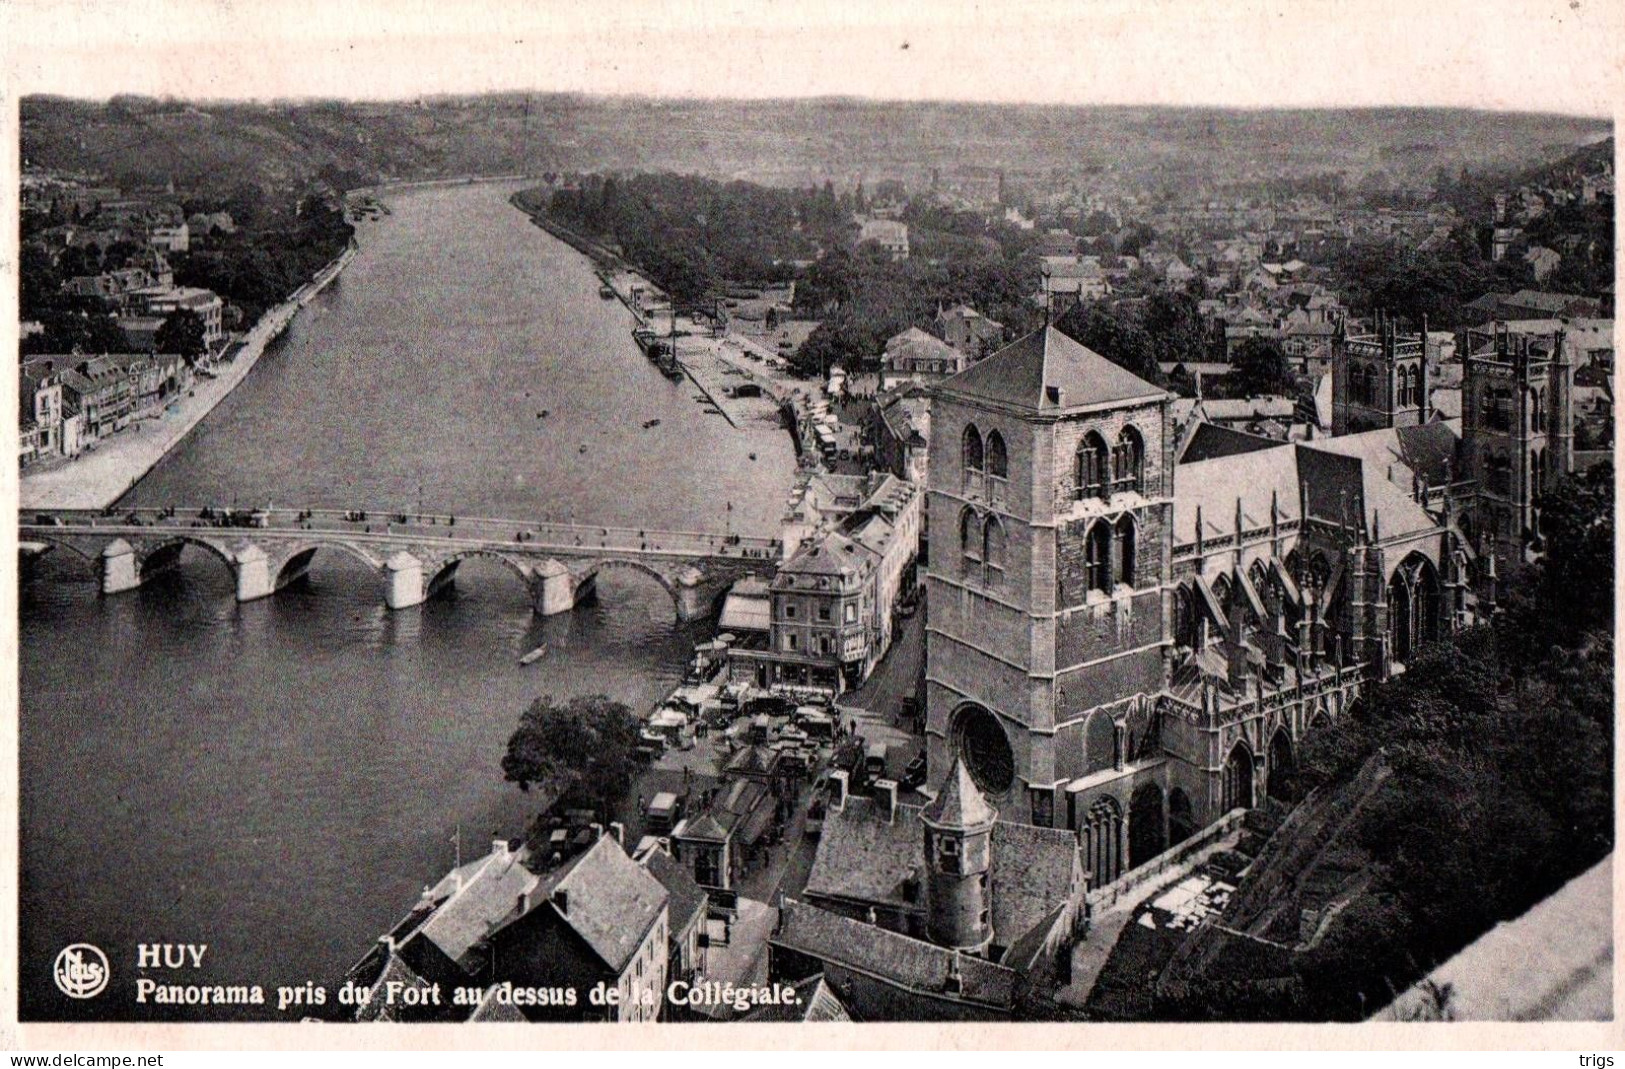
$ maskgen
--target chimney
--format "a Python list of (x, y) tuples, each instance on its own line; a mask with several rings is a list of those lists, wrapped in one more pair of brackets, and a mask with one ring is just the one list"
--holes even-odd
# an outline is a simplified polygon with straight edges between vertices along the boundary
[(610, 833), (614, 836), (617, 843), (624, 847), (625, 843), (625, 828), (623, 823), (619, 822), (613, 822), (608, 825)]
[(520, 892), (517, 896), (517, 915), (522, 916), (528, 912), (530, 902), (528, 892)]
[(828, 807), (831, 812), (842, 812), (846, 803), (848, 788), (848, 774), (846, 770), (838, 769), (831, 772), (829, 778), (829, 803)]
[(604, 825), (595, 822), (590, 824), (589, 827), (592, 833), (592, 840), (596, 843), (599, 839), (603, 838), (604, 832)]
[(506, 860), (510, 854), (508, 840), (503, 837), (497, 837), (493, 839), (492, 856), (500, 860)]
[(888, 825), (894, 823), (897, 807), (898, 782), (891, 779), (880, 779), (875, 781), (874, 786), (873, 796)]

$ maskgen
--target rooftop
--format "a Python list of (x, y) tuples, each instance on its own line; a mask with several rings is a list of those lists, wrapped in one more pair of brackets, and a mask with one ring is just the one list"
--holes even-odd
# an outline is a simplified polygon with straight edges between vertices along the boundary
[(963, 372), (944, 381), (937, 389), (943, 395), (1014, 406), (1026, 411), (1056, 413), (1098, 405), (1134, 401), (1158, 401), (1169, 394), (1048, 325), (1008, 345)]
[[(879, 927), (831, 913), (804, 902), (787, 899), (780, 914), (780, 923), (772, 942), (820, 960), (848, 966), (908, 990), (957, 1001), (1008, 1009), (1015, 1001), (1016, 972), (972, 955), (965, 955)], [(956, 971), (959, 976), (958, 991), (950, 992), (950, 975)]]

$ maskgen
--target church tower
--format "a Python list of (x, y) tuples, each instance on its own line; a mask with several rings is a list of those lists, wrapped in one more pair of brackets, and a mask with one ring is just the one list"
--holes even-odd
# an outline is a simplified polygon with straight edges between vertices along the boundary
[(1426, 350), (1426, 319), (1420, 335), (1401, 335), (1394, 320), (1379, 315), (1376, 333), (1347, 336), (1341, 321), (1333, 341), (1333, 436), (1338, 436), (1385, 428), (1415, 426), (1429, 422), (1430, 404)]
[(933, 392), (927, 505), (932, 544), (928, 577), (927, 678), (927, 755), (932, 782), (959, 763), (1004, 819), (1045, 827), (1064, 826), (1068, 784), (1095, 771), (1120, 765), (1149, 737), (1150, 700), (1164, 685), (1173, 475), (1170, 395), (1048, 325), (939, 384)]
[(921, 813), (927, 869), (927, 936), (934, 944), (974, 953), (983, 953), (991, 943), (993, 932), (988, 882), (991, 863), (991, 833), (998, 817), (968, 774), (963, 762), (956, 757), (934, 800)]
[(1564, 330), (1538, 335), (1510, 331), (1504, 323), (1495, 323), (1490, 334), (1469, 330), (1463, 396), (1462, 464), (1465, 475), (1476, 483), (1476, 518), (1467, 533), (1483, 550), (1491, 540), (1502, 555), (1533, 543), (1539, 537), (1541, 499), (1558, 477), (1573, 472), (1572, 361)]

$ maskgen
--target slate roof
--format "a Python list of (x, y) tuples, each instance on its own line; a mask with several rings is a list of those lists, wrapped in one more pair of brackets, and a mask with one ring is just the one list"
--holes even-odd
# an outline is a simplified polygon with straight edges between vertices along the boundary
[[(878, 977), (894, 986), (947, 999), (1003, 1009), (1014, 1006), (1017, 972), (974, 956), (962, 954), (882, 928), (844, 917), (796, 900), (787, 900), (780, 914), (780, 925), (771, 942), (828, 963), (841, 965)], [(947, 993), (949, 973), (957, 967), (961, 980), (958, 994)]]
[(1400, 430), (1392, 428), (1317, 440), (1312, 449), (1360, 459), (1366, 523), (1377, 523), (1382, 538), (1430, 530), (1438, 526), (1412, 495), (1412, 462), (1422, 465), (1431, 485), (1439, 485), (1445, 480), (1445, 462), (1453, 455), (1456, 433), (1447, 422)]
[[(631, 860), (613, 837), (605, 835), (575, 859), (542, 878), (536, 908), (550, 908), (587, 943), (606, 965), (617, 975), (622, 973), (670, 897), (666, 889), (647, 869)], [(560, 890), (567, 894), (567, 908), (561, 910), (555, 900)]]
[(851, 797), (841, 812), (827, 812), (812, 867), (805, 886), (805, 894), (900, 906), (920, 906), (924, 896), (908, 897), (904, 891), (904, 881), (922, 876), (924, 859), (919, 807), (899, 805), (892, 823), (884, 821), (871, 798)]
[[(451, 960), (462, 963), (471, 948), (515, 912), (519, 895), (529, 893), (540, 881), (522, 863), (524, 851), (497, 856), (494, 852), (453, 872), (432, 893), (448, 890), (449, 896), (421, 928), (421, 934), (432, 942)], [(460, 890), (455, 886), (458, 874), (462, 877)]]
[(724, 774), (759, 775), (770, 775), (779, 763), (779, 752), (765, 745), (759, 744), (746, 747), (738, 751), (730, 758), (725, 767)]
[(1178, 457), (1178, 463), (1185, 464), (1237, 454), (1272, 448), (1280, 444), (1277, 440), (1247, 433), (1217, 424), (1199, 421)]
[[(888, 824), (873, 799), (851, 797), (842, 811), (827, 814), (815, 859), (805, 887), (806, 895), (915, 910), (924, 909), (925, 860), (920, 808), (901, 804)], [(995, 943), (1008, 946), (1026, 937), (1034, 926), (1058, 906), (1066, 904), (1074, 888), (1078, 838), (1070, 831), (997, 821), (991, 832), (990, 908)], [(912, 897), (905, 886), (906, 881), (918, 881)], [(975, 792), (981, 808), (987, 803)]]
[(911, 327), (887, 340), (885, 347), (885, 359), (889, 366), (896, 367), (903, 361), (937, 360), (947, 362), (956, 366), (965, 359), (962, 353), (942, 340), (916, 327)]
[(997, 815), (973, 780), (961, 757), (956, 752), (952, 765), (945, 776), (936, 796), (921, 813), (922, 820), (939, 827), (962, 828), (974, 828), (986, 826), (996, 820)]
[(1079, 343), (1052, 326), (1046, 326), (1010, 344), (938, 386), (939, 394), (1012, 405), (1031, 412), (1058, 412), (1092, 405), (1139, 400), (1160, 400), (1169, 394)]
[(745, 1015), (743, 1020), (753, 1022), (787, 1023), (814, 1023), (846, 1022), (852, 1020), (848, 1010), (826, 981), (822, 972), (793, 984), (793, 1000), (783, 1004), (761, 1004)]
[(870, 550), (842, 533), (832, 531), (804, 544), (788, 562), (781, 566), (780, 573), (787, 574), (850, 576), (860, 574), (872, 567), (879, 557)]
[(668, 930), (673, 933), (681, 933), (697, 915), (703, 915), (708, 905), (708, 896), (705, 890), (696, 883), (687, 869), (661, 848), (650, 852), (641, 862), (668, 892)]
[(1205, 538), (1234, 535), (1236, 499), (1241, 498), (1245, 525), (1250, 528), (1268, 524), (1272, 490), (1281, 520), (1296, 520), (1300, 511), (1297, 467), (1293, 447), (1285, 442), (1268, 448), (1180, 465), (1176, 468), (1173, 510), (1173, 538), (1176, 543), (1190, 543), (1196, 539), (1196, 511), (1201, 510)]
[(1066, 905), (1074, 889), (1074, 876), (1078, 874), (1078, 840), (1076, 834), (1065, 829), (1043, 828), (1000, 820), (994, 827), (991, 838), (992, 857), (990, 874), (991, 916), (997, 944), (1011, 946), (1026, 938), (1053, 910)]

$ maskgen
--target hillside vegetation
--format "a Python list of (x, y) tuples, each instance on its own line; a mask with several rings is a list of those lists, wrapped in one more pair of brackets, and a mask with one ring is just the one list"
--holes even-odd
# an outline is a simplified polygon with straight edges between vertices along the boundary
[(105, 103), (32, 96), (20, 102), (24, 166), (103, 173), (132, 185), (172, 179), (179, 185), (298, 181), (324, 170), (351, 183), (378, 179), (553, 171), (669, 170), (782, 185), (898, 178), (923, 187), (933, 171), (997, 168), (1036, 176), (1057, 173), (1087, 175), (1125, 189), (1176, 188), (1337, 171), (1359, 178), (1379, 173), (1397, 184), (1424, 187), (1439, 168), (1508, 169), (1563, 155), (1611, 131), (1606, 120), (1454, 110), (1227, 111), (1184, 108), (1077, 107), (865, 102), (838, 99), (752, 102), (506, 94), (412, 102), (213, 103), (119, 97)]

